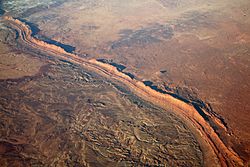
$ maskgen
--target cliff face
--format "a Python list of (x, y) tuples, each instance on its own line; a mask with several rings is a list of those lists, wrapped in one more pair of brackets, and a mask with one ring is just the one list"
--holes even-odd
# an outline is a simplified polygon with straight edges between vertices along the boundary
[(62, 48), (58, 46), (51, 44), (49, 44), (43, 41), (37, 39), (33, 37), (32, 36), (32, 32), (29, 26), (17, 19), (15, 19), (9, 16), (4, 16), (4, 19), (7, 20), (8, 20), (16, 24), (17, 26), (21, 28), (22, 32), (25, 36), (25, 38), (29, 40), (29, 42), (33, 43), (39, 46), (40, 47), (46, 48), (46, 49), (55, 51), (63, 54), (67, 54), (67, 52)]
[[(144, 84), (143, 82), (134, 80), (130, 78), (124, 74), (120, 72), (114, 67), (110, 65), (99, 62), (95, 60), (91, 60), (92, 63), (102, 67), (104, 69), (118, 76), (123, 83), (126, 83), (126, 85), (130, 85), (133, 90), (138, 94), (160, 106), (166, 109), (170, 109), (174, 111), (179, 115), (183, 117), (183, 119), (187, 119), (192, 122), (198, 130), (202, 138), (207, 144), (204, 145), (209, 144), (212, 149), (207, 148), (206, 152), (213, 152), (217, 155), (222, 166), (226, 166), (228, 162), (234, 166), (243, 165), (242, 161), (235, 152), (227, 148), (218, 136), (214, 130), (195, 109), (194, 107), (169, 95), (160, 93), (152, 89)], [(220, 126), (225, 129), (224, 125), (220, 123), (221, 122), (214, 117), (212, 119)], [(211, 159), (211, 157), (208, 158)]]
[(64, 49), (55, 45), (49, 44), (47, 43), (34, 38), (31, 38), (31, 42), (32, 42), (44, 48), (48, 48), (46, 49), (51, 50), (64, 54), (68, 53), (64, 50)]
[[(24, 42), (32, 46), (44, 51), (49, 51), (55, 53), (55, 56), (66, 59), (66, 60), (71, 62), (89, 67), (99, 73), (117, 80), (125, 84), (129, 88), (137, 95), (160, 106), (165, 109), (170, 110), (174, 112), (178, 115), (182, 117), (185, 122), (192, 128), (202, 147), (206, 161), (205, 164), (209, 165), (211, 160), (219, 161), (222, 166), (230, 165), (231, 166), (243, 166), (243, 162), (240, 158), (232, 149), (227, 147), (222, 141), (218, 135), (215, 131), (210, 125), (199, 113), (193, 106), (171, 96), (167, 94), (163, 94), (147, 86), (142, 82), (135, 79), (132, 79), (127, 75), (117, 70), (114, 66), (107, 64), (101, 62), (94, 59), (90, 60), (85, 59), (74, 54), (66, 52), (63, 48), (45, 42), (37, 39), (31, 36), (32, 32), (29, 27), (29, 26), (18, 20), (7, 16), (3, 18), (15, 25), (19, 29)], [(204, 111), (216, 124), (220, 128), (226, 129), (222, 123), (215, 117)], [(217, 161), (213, 164), (217, 166)]]

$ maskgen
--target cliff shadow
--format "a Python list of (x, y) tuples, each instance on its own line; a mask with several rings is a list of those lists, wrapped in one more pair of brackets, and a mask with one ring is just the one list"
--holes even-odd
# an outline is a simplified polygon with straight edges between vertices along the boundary
[(30, 28), (32, 32), (32, 37), (36, 38), (49, 44), (52, 44), (62, 48), (63, 49), (67, 52), (72, 53), (75, 51), (75, 47), (74, 47), (70, 45), (64, 44), (55, 40), (49, 38), (43, 35), (39, 34), (40, 30), (41, 31), (38, 27), (39, 26), (35, 24), (28, 21), (24, 19), (18, 18), (19, 20), (23, 22), (30, 27)]

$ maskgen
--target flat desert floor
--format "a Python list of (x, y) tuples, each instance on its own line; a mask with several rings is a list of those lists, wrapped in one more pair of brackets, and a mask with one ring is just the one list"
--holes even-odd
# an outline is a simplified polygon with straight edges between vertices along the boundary
[(160, 93), (169, 95), (195, 108), (197, 112), (213, 130), (225, 147), (240, 159), (242, 163), (233, 163), (216, 146), (217, 161), (226, 161), (214, 165), (237, 166), (250, 165), (250, 21), (250, 1), (246, 0), (143, 0), (106, 0), (2, 0), (0, 4), (0, 99), (0, 164), (19, 166), (124, 166), (208, 166), (209, 155), (205, 155), (201, 140), (186, 122), (184, 117), (179, 117), (173, 110), (163, 108), (155, 101), (141, 97), (130, 89), (124, 82), (100, 75), (88, 68), (57, 57), (48, 49), (38, 49), (33, 45), (28, 46), (16, 25), (5, 20), (4, 16), (13, 17), (29, 27), (32, 32), (31, 37), (61, 48), (67, 53), (74, 54), (85, 60), (95, 60), (114, 67), (120, 72)]

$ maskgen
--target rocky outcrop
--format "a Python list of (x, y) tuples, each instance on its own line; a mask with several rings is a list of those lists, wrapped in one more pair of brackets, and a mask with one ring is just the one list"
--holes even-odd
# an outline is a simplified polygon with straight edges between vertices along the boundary
[[(54, 57), (55, 56), (73, 63), (79, 64), (89, 68), (104, 76), (110, 77), (123, 83), (137, 95), (144, 99), (153, 103), (167, 110), (167, 111), (171, 111), (180, 116), (183, 120), (193, 132), (200, 144), (203, 151), (206, 166), (244, 166), (243, 161), (231, 148), (226, 146), (215, 131), (205, 119), (196, 110), (193, 105), (189, 104), (171, 96), (169, 94), (165, 94), (158, 92), (147, 86), (141, 81), (132, 78), (118, 70), (117, 68), (109, 64), (103, 63), (94, 59), (88, 60), (74, 54), (66, 52), (63, 48), (45, 42), (37, 39), (31, 36), (32, 33), (28, 26), (16, 19), (9, 17), (5, 17), (4, 19), (11, 24), (15, 26), (14, 28), (18, 28), (19, 34), (24, 43), (25, 43), (31, 47), (47, 52), (54, 53)], [(209, 115), (214, 121), (218, 126), (225, 127), (218, 119), (205, 111), (202, 111)]]

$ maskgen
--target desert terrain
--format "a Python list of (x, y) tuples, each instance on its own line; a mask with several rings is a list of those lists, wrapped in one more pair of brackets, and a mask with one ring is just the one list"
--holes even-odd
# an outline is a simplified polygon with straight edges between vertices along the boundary
[(34, 2), (14, 0), (1, 2), (0, 45), (1, 116), (0, 141), (0, 164), (18, 166), (248, 166), (250, 159), (250, 105), (249, 101), (250, 89), (250, 50), (250, 4), (247, 0), (209, 1), (134, 0), (125, 1), (117, 0), (100, 1), (76, 0), (71, 1), (63, 0), (52, 1), (48, 0)]
[[(139, 98), (132, 93), (116, 83), (90, 72), (78, 65), (75, 65), (67, 61), (57, 60), (40, 53), (38, 54), (34, 49), (32, 57), (30, 54), (22, 55), (14, 51), (11, 52), (7, 46), (1, 43), (4, 47), (11, 55), (7, 55), (13, 63), (18, 62), (24, 73), (14, 73), (12, 68), (8, 68), (3, 69), (5, 74), (11, 73), (10, 77), (1, 78), (1, 121), (0, 162), (1, 166), (132, 166), (161, 165), (182, 166), (180, 165), (197, 166), (201, 166), (203, 163), (202, 152), (196, 139), (192, 133), (182, 121), (171, 112), (166, 112)], [(2, 59), (1, 65), (5, 66), (12, 67), (9, 62)], [(5, 58), (5, 52), (0, 54)], [(25, 61), (29, 58), (29, 63)], [(33, 70), (30, 74), (28, 70)], [(11, 40), (10, 36), (7, 40)]]

